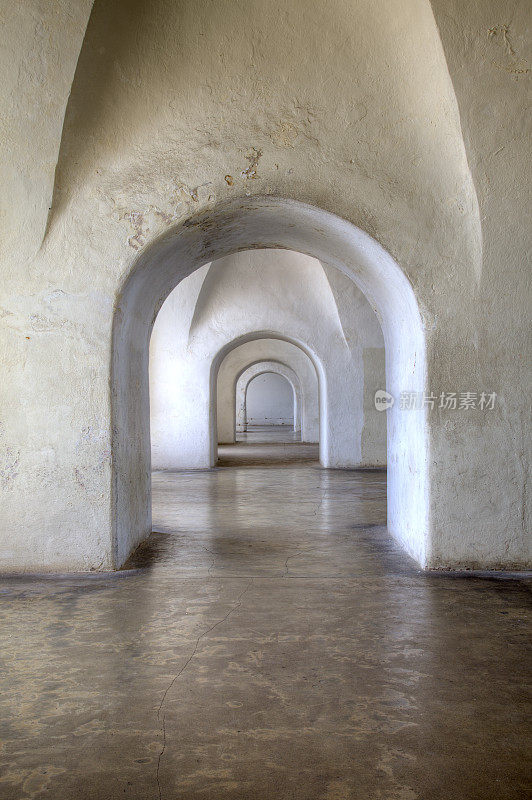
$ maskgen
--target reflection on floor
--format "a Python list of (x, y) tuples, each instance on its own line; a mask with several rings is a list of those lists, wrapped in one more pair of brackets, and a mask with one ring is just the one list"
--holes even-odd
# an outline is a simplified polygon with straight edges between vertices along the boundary
[(294, 431), (292, 427), (285, 425), (256, 426), (248, 426), (247, 430), (243, 432), (237, 432), (236, 437), (237, 442), (239, 441), (251, 443), (296, 442), (301, 442), (301, 431)]
[(526, 586), (522, 581), (423, 574), (388, 536), (385, 527), (386, 489), (384, 472), (325, 471), (305, 444), (266, 446), (262, 465), (245, 453), (258, 445), (241, 443), (224, 448), (215, 471), (154, 474), (154, 534), (132, 564), (138, 571), (103, 577), (2, 581), (0, 623), (9, 636), (2, 654), (0, 796), (6, 800), (29, 798), (112, 800), (119, 798), (182, 800), (469, 800), (515, 800), (526, 796)]
[(218, 445), (218, 459), (217, 466), (276, 466), (307, 462), (318, 462), (319, 456), (319, 444), (301, 442), (300, 432), (295, 432), (286, 426), (256, 426), (245, 432), (238, 433), (236, 437), (237, 441), (235, 445)]

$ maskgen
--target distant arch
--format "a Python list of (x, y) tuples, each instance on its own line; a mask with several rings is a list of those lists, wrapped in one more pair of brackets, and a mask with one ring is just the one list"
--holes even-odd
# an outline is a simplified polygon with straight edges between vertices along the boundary
[(300, 350), (308, 357), (316, 372), (318, 385), (319, 423), (319, 455), (320, 463), (325, 467), (329, 466), (328, 459), (328, 440), (330, 427), (329, 423), (328, 406), (326, 399), (328, 382), (326, 370), (320, 358), (306, 343), (293, 337), (287, 336), (277, 331), (257, 331), (246, 333), (226, 343), (218, 352), (214, 358), (211, 366), (210, 385), (210, 392), (211, 400), (210, 404), (211, 456), (211, 464), (215, 464), (217, 449), (217, 432), (218, 428), (217, 419), (217, 405), (216, 401), (219, 370), (226, 356), (240, 346), (249, 342), (265, 339), (282, 341), (292, 344)]
[(302, 405), (303, 404), (301, 381), (293, 369), (279, 362), (273, 361), (259, 362), (249, 367), (241, 373), (236, 382), (235, 392), (236, 404), (236, 414), (235, 423), (237, 432), (247, 430), (248, 421), (247, 406), (247, 395), (249, 384), (257, 377), (267, 374), (277, 374), (286, 379), (292, 388), (294, 401), (293, 408), (293, 415), (294, 419), (293, 428), (294, 432), (301, 432)]
[(303, 350), (290, 342), (278, 339), (257, 339), (234, 348), (224, 358), (219, 367), (216, 383), (216, 409), (217, 439), (218, 443), (234, 443), (236, 439), (236, 386), (239, 376), (248, 368), (265, 361), (283, 364), (294, 371), (298, 377), (301, 387), (301, 438), (304, 442), (319, 443), (320, 411), (318, 377), (314, 364)]

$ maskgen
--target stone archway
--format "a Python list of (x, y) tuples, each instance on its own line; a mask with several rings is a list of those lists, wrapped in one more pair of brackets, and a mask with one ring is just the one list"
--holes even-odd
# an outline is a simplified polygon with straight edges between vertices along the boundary
[[(395, 397), (403, 390), (422, 392), (427, 389), (425, 338), (421, 317), (412, 287), (397, 263), (375, 240), (352, 224), (320, 209), (294, 201), (265, 197), (239, 199), (189, 219), (168, 232), (143, 251), (124, 283), (115, 311), (113, 330), (112, 375), (112, 561), (116, 568), (124, 563), (129, 554), (151, 531), (148, 356), (149, 337), (156, 314), (167, 295), (185, 277), (206, 262), (246, 249), (267, 248), (290, 249), (308, 254), (339, 269), (353, 279), (375, 309), (382, 326), (386, 351), (387, 390)], [(388, 524), (390, 531), (420, 564), (427, 565), (434, 522), (430, 516), (429, 461), (427, 415), (424, 408), (401, 414), (397, 404), (388, 410)], [(325, 385), (322, 402), (329, 402)]]
[(283, 377), (291, 385), (294, 401), (294, 420), (293, 429), (296, 433), (301, 431), (302, 404), (303, 403), (301, 383), (298, 376), (289, 366), (273, 361), (260, 362), (247, 368), (239, 377), (236, 383), (235, 393), (236, 401), (236, 416), (235, 423), (237, 431), (246, 431), (248, 426), (247, 395), (249, 384), (257, 377), (267, 374), (275, 374)]
[(257, 339), (239, 346), (231, 351), (223, 360), (219, 367), (216, 390), (217, 424), (217, 443), (234, 443), (236, 435), (235, 423), (236, 417), (236, 385), (238, 378), (246, 368), (266, 361), (284, 364), (296, 373), (300, 381), (302, 396), (301, 421), (302, 425), (301, 436), (303, 442), (319, 443), (320, 414), (318, 377), (312, 361), (298, 346), (280, 339)]

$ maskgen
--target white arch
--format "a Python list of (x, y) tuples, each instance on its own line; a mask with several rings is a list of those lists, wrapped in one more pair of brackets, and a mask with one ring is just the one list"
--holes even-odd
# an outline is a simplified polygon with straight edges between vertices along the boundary
[[(111, 383), (112, 387), (113, 561), (116, 566), (123, 564), (131, 551), (151, 531), (148, 359), (149, 338), (155, 317), (163, 301), (177, 283), (201, 265), (234, 252), (258, 248), (291, 249), (311, 255), (343, 271), (353, 279), (374, 307), (382, 326), (386, 351), (387, 389), (394, 397), (407, 390), (421, 392), (427, 389), (424, 331), (415, 295), (409, 282), (393, 258), (371, 237), (353, 225), (325, 211), (294, 201), (271, 197), (238, 199), (191, 218), (166, 233), (143, 252), (125, 280), (114, 315)], [(391, 532), (421, 564), (425, 565), (430, 556), (432, 526), (428, 480), (429, 447), (426, 411), (400, 412), (397, 402), (388, 412), (388, 524)], [(327, 404), (327, 392), (320, 374), (321, 403)], [(221, 358), (213, 365), (212, 376), (217, 373)], [(211, 403), (211, 414), (217, 412)]]
[(301, 383), (296, 373), (289, 367), (279, 362), (269, 361), (257, 363), (248, 367), (237, 379), (235, 390), (235, 398), (236, 410), (235, 423), (237, 431), (246, 431), (248, 426), (247, 395), (250, 382), (261, 375), (270, 374), (278, 374), (287, 380), (292, 389), (294, 401), (293, 408), (293, 416), (294, 420), (293, 429), (296, 433), (301, 431), (302, 404), (303, 403)]
[[(362, 454), (362, 443), (366, 420), (364, 413), (364, 332), (367, 316), (378, 329), (384, 356), (384, 344), (379, 324), (368, 302), (350, 279), (349, 301), (357, 295), (366, 313), (360, 316), (360, 302), (352, 305), (353, 319), (349, 320), (350, 342), (346, 340), (331, 285), (345, 285), (347, 277), (334, 268), (328, 270), (334, 274), (331, 282), (320, 262), (310, 256), (282, 249), (257, 249), (233, 254), (203, 266), (170, 293), (157, 315), (150, 342), (150, 370), (151, 450), (153, 467), (157, 469), (204, 469), (213, 465), (216, 452), (210, 406), (214, 400), (209, 377), (212, 362), (226, 345), (272, 332), (275, 337), (297, 345), (321, 363), (322, 383), (329, 400), (322, 407), (322, 417), (327, 423), (321, 434), (321, 464), (330, 467), (358, 467), (366, 464)], [(209, 290), (204, 292), (205, 282), (214, 271)], [(385, 425), (385, 416), (378, 415), (380, 424)], [(198, 311), (199, 296), (204, 295)], [(354, 322), (360, 321), (360, 332)]]
[(217, 381), (217, 435), (219, 443), (231, 443), (235, 442), (236, 396), (236, 385), (239, 375), (249, 367), (260, 362), (271, 361), (284, 364), (296, 373), (300, 381), (302, 394), (301, 425), (302, 440), (306, 442), (319, 442), (320, 415), (318, 377), (313, 363), (303, 351), (292, 343), (277, 339), (257, 339), (234, 348), (224, 359), (220, 365)]
[(210, 372), (210, 401), (209, 405), (210, 413), (209, 427), (210, 433), (210, 463), (213, 467), (217, 458), (217, 436), (218, 426), (217, 417), (218, 403), (216, 403), (219, 372), (224, 360), (235, 350), (243, 345), (265, 339), (282, 341), (291, 344), (296, 347), (308, 357), (313, 366), (317, 377), (319, 417), (319, 457), (321, 465), (325, 467), (336, 466), (330, 462), (333, 449), (331, 441), (331, 422), (329, 414), (329, 404), (325, 401), (330, 384), (324, 366), (318, 355), (303, 342), (274, 331), (257, 331), (244, 334), (227, 343), (221, 348), (213, 359)]

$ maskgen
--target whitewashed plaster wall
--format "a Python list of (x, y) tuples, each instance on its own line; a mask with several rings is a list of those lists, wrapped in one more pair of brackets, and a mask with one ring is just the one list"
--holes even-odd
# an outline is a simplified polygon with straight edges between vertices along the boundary
[[(9, 22), (2, 30), (7, 79), (0, 90), (5, 147), (1, 195), (5, 205), (1, 258), (1, 523), (0, 564), (6, 570), (104, 569), (122, 564), (127, 550), (149, 531), (149, 515), (137, 509), (149, 505), (148, 472), (143, 458), (133, 474), (125, 473), (112, 420), (116, 386), (132, 367), (112, 371), (112, 326), (126, 309), (120, 298), (137, 259), (146, 261), (157, 240), (181, 223), (202, 230), (205, 252), (194, 250), (195, 265), (228, 253), (214, 247), (216, 209), (266, 195), (300, 201), (325, 210), (369, 233), (395, 260), (411, 287), (423, 321), (427, 390), (497, 392), (494, 412), (437, 410), (427, 415), (427, 512), (423, 551), (408, 536), (391, 529), (423, 566), (518, 567), (530, 562), (529, 509), (527, 502), (527, 412), (522, 399), (528, 397), (529, 227), (524, 199), (530, 176), (527, 106), (530, 37), (529, 4), (520, 0), (398, 0), (394, 4), (369, 0), (307, 0), (304, 15), (298, 2), (248, 0), (244, 37), (234, 34), (242, 29), (242, 5), (236, 0), (214, 5), (206, 0), (97, 3), (91, 15), (74, 77), (76, 49), (82, 38), (90, 3), (51, 4), (36, 0), (9, 2)], [(135, 324), (149, 327), (171, 284), (162, 280), (153, 260), (153, 292), (135, 306)], [(145, 370), (139, 378), (139, 418), (130, 421), (146, 437)], [(133, 355), (144, 366), (146, 340)], [(250, 229), (247, 246), (262, 244)], [(176, 263), (174, 284), (184, 274)], [(208, 216), (190, 223), (195, 211)], [(133, 538), (120, 540), (126, 527)], [(60, 113), (69, 98), (63, 125)]]
[[(204, 364), (199, 365), (197, 370), (194, 360), (188, 357), (189, 332), (199, 292), (209, 268), (208, 263), (185, 279), (176, 290), (169, 295), (159, 313), (151, 335), (149, 366), (151, 456), (152, 469), (171, 469), (178, 465), (174, 453), (179, 452), (199, 455), (199, 461), (191, 461), (189, 466), (205, 467), (210, 465), (205, 453), (205, 444), (202, 440), (205, 424), (195, 425), (194, 402), (198, 402), (209, 420), (208, 400), (205, 396), (205, 372), (209, 368)], [(178, 466), (186, 466), (186, 462), (181, 461)]]
[(273, 426), (277, 425), (290, 426), (293, 431), (297, 417), (297, 397), (293, 387), (287, 378), (278, 372), (264, 372), (255, 376), (248, 382), (245, 392), (245, 401), (244, 405), (246, 426)]
[(45, 0), (26, 0), (22, 2), (0, 1), (1, 32), (0, 47), (0, 72), (2, 76), (1, 104), (2, 132), (0, 139), (0, 216), (1, 220), (0, 251), (7, 255), (14, 249), (21, 261), (33, 258), (42, 244), (51, 207), (56, 165), (59, 153), (64, 116), (78, 57), (94, 0), (76, 0), (72, 2), (49, 2)]
[(237, 383), (245, 373), (264, 363), (272, 360), (291, 369), (298, 378), (301, 389), (301, 441), (314, 443), (319, 441), (320, 418), (318, 378), (315, 367), (306, 353), (297, 346), (287, 341), (276, 339), (257, 339), (240, 345), (229, 352), (220, 364), (217, 383), (217, 420), (218, 442), (233, 443), (235, 439), (235, 424), (238, 407), (236, 403)]
[(375, 403), (375, 392), (386, 388), (385, 350), (382, 331), (375, 310), (350, 278), (334, 268), (324, 264), (324, 269), (332, 290), (345, 338), (355, 361), (362, 361), (364, 378), (363, 397), (362, 465), (368, 467), (384, 467), (387, 462), (386, 420), (382, 410), (377, 409)]
[[(215, 459), (212, 375), (212, 364), (222, 349), (246, 336), (261, 338), (269, 332), (302, 346), (320, 366), (322, 373), (320, 391), (323, 397), (322, 434), (320, 438), (320, 458), (324, 467), (362, 466), (363, 393), (364, 377), (362, 354), (366, 341), (364, 322), (352, 331), (353, 345), (351, 350), (345, 339), (330, 284), (335, 270), (327, 277), (319, 261), (301, 254), (284, 250), (253, 250), (214, 261), (202, 277), (188, 279), (180, 284), (164, 303), (154, 324), (150, 347), (152, 464), (155, 469), (205, 468), (213, 465)], [(370, 330), (370, 342), (375, 334)]]

